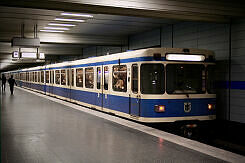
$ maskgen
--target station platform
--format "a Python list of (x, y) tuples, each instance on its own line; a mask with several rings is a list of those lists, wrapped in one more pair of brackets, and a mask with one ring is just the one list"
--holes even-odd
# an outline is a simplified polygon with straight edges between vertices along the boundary
[(19, 88), (15, 89), (14, 95), (11, 95), (7, 86), (6, 92), (1, 92), (1, 162), (4, 163), (88, 163), (117, 163), (124, 162), (128, 163), (135, 162), (139, 163), (146, 162), (154, 163), (171, 162), (196, 162), (245, 162), (245, 158), (243, 156), (210, 146), (191, 140), (174, 135), (133, 122), (114, 116), (93, 110), (74, 104), (51, 97)]

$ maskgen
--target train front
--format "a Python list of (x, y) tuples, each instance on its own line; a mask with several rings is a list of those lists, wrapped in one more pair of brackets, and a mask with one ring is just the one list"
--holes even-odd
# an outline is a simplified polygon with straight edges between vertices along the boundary
[(216, 111), (215, 107), (216, 105), (215, 82), (215, 71), (214, 54), (210, 51), (194, 49), (172, 49), (159, 53), (152, 52), (153, 59), (155, 60), (150, 62), (141, 64), (140, 73), (141, 101), (140, 109), (141, 111), (141, 120), (145, 122), (167, 122), (205, 120), (212, 120), (216, 118)]

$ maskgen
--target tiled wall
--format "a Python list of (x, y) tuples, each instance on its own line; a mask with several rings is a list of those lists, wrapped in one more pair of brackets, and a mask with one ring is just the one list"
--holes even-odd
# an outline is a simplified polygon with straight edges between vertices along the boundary
[(142, 33), (133, 35), (129, 37), (129, 49), (133, 50), (145, 48), (149, 47), (153, 47), (160, 46), (161, 42), (160, 43), (160, 38), (161, 36), (159, 35), (160, 31), (160, 29), (154, 29), (156, 30), (149, 31)]
[(124, 48), (123, 47), (105, 46), (88, 46), (90, 47), (83, 48), (83, 58), (93, 57), (96, 56), (100, 56), (110, 54), (118, 53), (122, 52)]
[(232, 50), (231, 57), (231, 82), (232, 80), (231, 87), (232, 87), (231, 92), (230, 100), (231, 104), (230, 113), (230, 118), (232, 121), (236, 121), (240, 122), (245, 123), (245, 20), (237, 20), (232, 23), (231, 30), (231, 38), (232, 42), (231, 46)]

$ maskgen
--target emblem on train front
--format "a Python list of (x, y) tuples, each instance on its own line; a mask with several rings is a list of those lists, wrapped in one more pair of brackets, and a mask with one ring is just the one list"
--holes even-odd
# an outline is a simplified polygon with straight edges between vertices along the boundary
[(191, 103), (189, 102), (185, 102), (184, 105), (184, 111), (188, 113), (189, 112), (191, 111)]

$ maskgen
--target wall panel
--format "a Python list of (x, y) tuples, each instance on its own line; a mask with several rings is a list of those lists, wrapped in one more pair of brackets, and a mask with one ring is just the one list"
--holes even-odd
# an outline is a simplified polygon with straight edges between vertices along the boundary
[(231, 65), (231, 81), (234, 81), (234, 84), (231, 86), (237, 88), (231, 90), (231, 103), (230, 120), (245, 123), (245, 105), (244, 101), (245, 97), (245, 88), (242, 86), (245, 85), (245, 19), (241, 20), (237, 20), (232, 24), (231, 31), (232, 46)]

